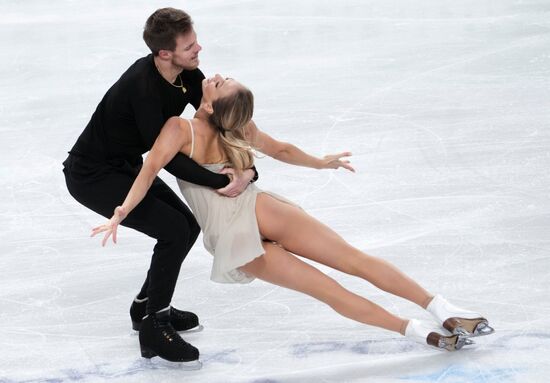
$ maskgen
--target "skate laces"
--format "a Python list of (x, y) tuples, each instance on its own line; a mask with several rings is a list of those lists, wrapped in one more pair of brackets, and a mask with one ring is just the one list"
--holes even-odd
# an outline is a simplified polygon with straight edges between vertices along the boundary
[(174, 328), (170, 322), (157, 322), (158, 328), (161, 329), (161, 333), (164, 338), (170, 342), (175, 342), (184, 344), (186, 343), (177, 332)]
[(181, 337), (174, 328), (170, 322), (169, 318), (163, 317), (165, 318), (160, 319), (155, 316), (153, 318), (153, 323), (154, 327), (160, 329), (162, 335), (167, 341), (172, 342), (176, 342), (182, 344), (188, 344)]
[(167, 326), (167, 328), (162, 330), (162, 334), (169, 342), (173, 342), (175, 338), (176, 339), (179, 338), (181, 339), (177, 333), (173, 328), (172, 326)]

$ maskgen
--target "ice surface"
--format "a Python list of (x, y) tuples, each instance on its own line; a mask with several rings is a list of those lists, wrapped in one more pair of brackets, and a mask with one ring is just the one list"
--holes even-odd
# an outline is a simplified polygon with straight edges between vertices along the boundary
[[(550, 373), (550, 294), (548, 284), (550, 273), (550, 4), (547, 0), (427, 1), (386, 0), (170, 1), (33, 1), (1, 0), (0, 5), (0, 215), (2, 219), (0, 269), (0, 382), (430, 382), (546, 382)], [(104, 220), (77, 203), (66, 191), (60, 165), (106, 90), (131, 63), (148, 52), (140, 37), (145, 18), (157, 8), (169, 5), (186, 9), (193, 16), (202, 50), (201, 69), (208, 74), (219, 72), (244, 82), (256, 93), (255, 121), (267, 132), (318, 155), (351, 150), (357, 174), (291, 167), (266, 158), (259, 160), (260, 186), (291, 198), (362, 250), (393, 262), (432, 291), (441, 293), (456, 304), (484, 312), (496, 329), (495, 335), (478, 339), (476, 347), (456, 353), (444, 353), (420, 347), (393, 333), (354, 323), (308, 297), (257, 281), (250, 286), (218, 285), (209, 281), (211, 258), (199, 242), (184, 263), (173, 305), (198, 312), (206, 330), (185, 338), (202, 350), (203, 370), (190, 372), (141, 359), (137, 337), (131, 330), (127, 310), (144, 277), (154, 242), (134, 230), (122, 229), (118, 245), (101, 248), (98, 240), (88, 238), (90, 228)], [(321, 267), (344, 285), (402, 316), (427, 318), (426, 314), (410, 303), (388, 295), (355, 278)], [(170, 174), (161, 175), (173, 187), (177, 187)]]

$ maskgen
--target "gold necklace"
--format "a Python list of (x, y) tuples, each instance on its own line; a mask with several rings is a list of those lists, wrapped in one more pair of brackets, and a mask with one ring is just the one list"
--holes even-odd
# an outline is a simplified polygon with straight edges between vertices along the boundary
[(180, 85), (179, 86), (172, 83), (169, 83), (173, 86), (177, 88), (181, 88), (182, 92), (185, 94), (187, 91), (188, 90), (184, 87), (183, 82), (179, 73), (178, 76)]
[[(187, 90), (184, 86), (180, 74), (178, 74), (178, 77), (180, 85), (176, 85), (166, 80), (168, 83), (174, 87), (178, 88), (182, 88), (181, 89), (184, 94), (188, 91)], [(160, 75), (164, 78), (160, 70), (156, 64), (155, 62), (155, 66)]]

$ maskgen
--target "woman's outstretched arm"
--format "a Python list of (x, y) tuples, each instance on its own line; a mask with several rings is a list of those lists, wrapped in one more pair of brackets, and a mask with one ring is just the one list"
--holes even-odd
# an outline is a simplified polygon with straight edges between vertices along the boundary
[(350, 161), (341, 159), (343, 157), (347, 157), (351, 156), (351, 152), (345, 152), (337, 154), (329, 155), (319, 158), (306, 153), (297, 147), (287, 142), (278, 141), (264, 132), (257, 128), (258, 127), (252, 122), (246, 126), (246, 138), (251, 145), (257, 150), (277, 160), (294, 165), (309, 167), (317, 169), (336, 169), (340, 167), (355, 172), (354, 168), (350, 165)]
[(168, 120), (163, 127), (153, 146), (148, 154), (138, 175), (121, 207), (129, 214), (145, 196), (157, 175), (164, 166), (169, 163), (182, 148), (186, 144), (190, 142), (190, 136), (189, 131), (181, 126), (185, 122), (181, 118), (173, 117)]
[(117, 207), (112, 218), (105, 224), (97, 227), (92, 230), (92, 237), (102, 232), (106, 232), (101, 244), (104, 246), (111, 235), (113, 236), (113, 242), (116, 243), (117, 228), (120, 223), (144, 198), (159, 172), (181, 149), (185, 145), (190, 142), (190, 136), (189, 129), (182, 129), (181, 124), (185, 122), (181, 118), (173, 117), (168, 120), (163, 127), (152, 148), (148, 154), (139, 173), (125, 199), (122, 205)]

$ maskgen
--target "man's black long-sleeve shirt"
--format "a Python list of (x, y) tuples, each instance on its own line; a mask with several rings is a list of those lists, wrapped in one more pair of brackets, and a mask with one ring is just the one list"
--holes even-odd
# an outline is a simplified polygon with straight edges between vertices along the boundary
[[(133, 166), (142, 164), (142, 155), (151, 149), (163, 125), (170, 117), (180, 116), (187, 104), (191, 104), (198, 109), (202, 95), (201, 83), (204, 78), (203, 73), (198, 69), (182, 72), (176, 82), (178, 86), (181, 79), (185, 91), (167, 82), (156, 69), (152, 54), (136, 61), (107, 92), (99, 104), (86, 127), (69, 153), (83, 160), (89, 160), (94, 163), (103, 164), (116, 163), (121, 160)], [(179, 152), (164, 168), (175, 176), (189, 182), (215, 188), (225, 187), (229, 181), (227, 176), (210, 172)]]

